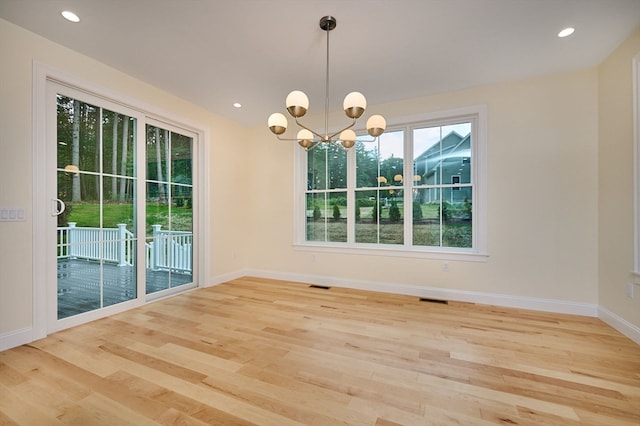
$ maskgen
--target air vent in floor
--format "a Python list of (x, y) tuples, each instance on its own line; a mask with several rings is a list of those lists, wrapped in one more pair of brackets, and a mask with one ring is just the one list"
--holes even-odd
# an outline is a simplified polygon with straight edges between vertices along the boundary
[(325, 290), (329, 290), (331, 287), (327, 286), (317, 285), (310, 285), (309, 288), (321, 289)]
[(420, 298), (419, 300), (422, 302), (436, 303), (439, 304), (448, 304), (448, 301), (446, 300), (435, 299), (427, 298)]

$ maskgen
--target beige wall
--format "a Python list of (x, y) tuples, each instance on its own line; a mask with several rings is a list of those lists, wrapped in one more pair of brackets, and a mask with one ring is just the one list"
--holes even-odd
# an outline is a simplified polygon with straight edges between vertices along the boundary
[(634, 268), (633, 187), (633, 111), (632, 58), (640, 53), (640, 29), (630, 37), (603, 62), (599, 68), (599, 145), (598, 150), (599, 202), (599, 301), (601, 306), (639, 328), (640, 326), (640, 299), (636, 293), (636, 301), (626, 298), (625, 286), (632, 281), (631, 272)]
[(233, 123), (219, 118), (189, 103), (77, 53), (50, 42), (0, 19), (0, 55), (3, 59), (0, 74), (0, 207), (25, 207), (27, 220), (23, 222), (0, 222), (0, 335), (32, 327), (32, 265), (43, 260), (33, 258), (32, 235), (33, 216), (32, 205), (33, 188), (32, 169), (32, 64), (35, 60), (145, 104), (154, 106), (172, 116), (183, 118), (211, 130), (209, 168), (212, 206), (208, 218), (213, 239), (209, 239), (211, 253), (218, 255), (210, 263), (210, 273), (212, 277), (242, 269), (247, 259), (218, 256), (228, 252), (228, 248), (243, 245), (243, 217), (227, 202), (237, 196), (234, 185), (245, 186), (246, 172), (235, 165), (241, 162), (243, 145), (230, 142), (245, 139), (246, 130)]
[(488, 106), (488, 247), (490, 256), (486, 262), (449, 262), (450, 272), (442, 272), (442, 261), (397, 257), (318, 253), (297, 250), (292, 247), (292, 146), (274, 139), (265, 128), (254, 129), (251, 148), (256, 172), (250, 191), (252, 203), (260, 212), (250, 224), (257, 238), (250, 247), (249, 265), (261, 271), (286, 272), (324, 277), (328, 281), (338, 278), (380, 283), (421, 286), (597, 304), (597, 119), (597, 70), (591, 69), (519, 82), (506, 83), (379, 106), (375, 110), (389, 118), (483, 104)]

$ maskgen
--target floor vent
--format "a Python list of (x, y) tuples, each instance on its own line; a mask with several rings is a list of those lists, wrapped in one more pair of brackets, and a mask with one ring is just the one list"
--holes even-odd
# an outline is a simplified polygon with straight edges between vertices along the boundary
[(427, 298), (420, 298), (419, 300), (422, 302), (436, 303), (439, 304), (448, 304), (448, 301), (446, 300), (435, 299)]
[(317, 285), (310, 285), (309, 288), (312, 288), (326, 290), (328, 290), (332, 287), (327, 286)]

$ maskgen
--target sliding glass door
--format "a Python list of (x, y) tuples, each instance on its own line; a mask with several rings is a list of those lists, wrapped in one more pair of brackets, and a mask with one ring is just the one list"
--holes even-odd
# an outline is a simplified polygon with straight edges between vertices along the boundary
[[(173, 125), (151, 119), (140, 112), (72, 88), (51, 82), (47, 90), (49, 100), (48, 127), (48, 141), (47, 158), (48, 192), (51, 203), (51, 219), (49, 223), (47, 264), (48, 330), (54, 331), (139, 305), (149, 300), (194, 287), (194, 209), (199, 201), (194, 198), (193, 159), (198, 135)], [(50, 239), (55, 234), (55, 251)], [(55, 252), (55, 279), (53, 260)]]

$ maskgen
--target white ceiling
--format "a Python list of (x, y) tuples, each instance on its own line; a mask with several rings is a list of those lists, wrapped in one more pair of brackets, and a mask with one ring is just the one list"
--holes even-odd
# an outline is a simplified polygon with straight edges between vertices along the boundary
[[(265, 124), (270, 112), (284, 112), (284, 99), (291, 89), (303, 90), (310, 96), (312, 110), (321, 111), (324, 107), (326, 56), (326, 33), (317, 25), (322, 16), (331, 15), (337, 19), (337, 28), (330, 33), (330, 109), (340, 108), (345, 94), (354, 90), (364, 92), (370, 105), (507, 80), (512, 80), (594, 66), (600, 63), (640, 25), (640, 0), (232, 0), (0, 0), (0, 17), (204, 107), (213, 112), (248, 126)], [(76, 24), (68, 23), (59, 14), (64, 9), (76, 12), (82, 20)], [(556, 34), (566, 26), (576, 27), (574, 35), (560, 40)], [(242, 109), (232, 107), (233, 102), (242, 102)]]

